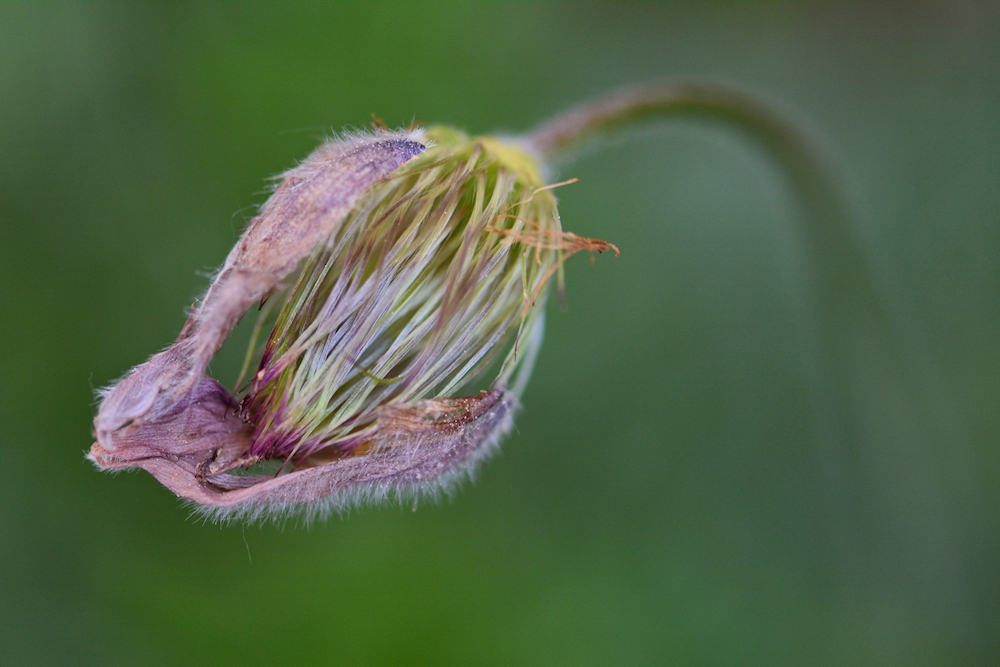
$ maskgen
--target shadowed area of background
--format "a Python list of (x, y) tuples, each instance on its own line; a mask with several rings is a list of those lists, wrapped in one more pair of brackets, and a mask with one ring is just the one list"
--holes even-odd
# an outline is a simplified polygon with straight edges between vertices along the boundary
[[(991, 665), (1000, 662), (1000, 386), (996, 371), (1000, 355), (1000, 14), (995, 4), (545, 4), (212, 5), (0, 4), (0, 463), (0, 665), (409, 664)], [(775, 104), (809, 129), (834, 162), (901, 345), (887, 350), (863, 339), (837, 342), (849, 355), (830, 356), (817, 329), (817, 290), (800, 240), (795, 200), (780, 169), (735, 131), (693, 122), (664, 123), (633, 132), (560, 171), (582, 182), (558, 190), (565, 229), (617, 243), (623, 256), (567, 265), (568, 310), (550, 305), (547, 339), (514, 434), (494, 461), (450, 503), (364, 510), (309, 529), (202, 525), (148, 474), (100, 475), (85, 460), (96, 389), (174, 339), (191, 304), (266, 194), (268, 176), (290, 167), (334, 129), (368, 125), (372, 111), (391, 125), (445, 121), (472, 132), (523, 131), (561, 109), (624, 84), (669, 77), (706, 78), (734, 83)], [(835, 393), (857, 407), (855, 429), (839, 431), (823, 410)], [(227, 384), (235, 379), (243, 354), (239, 339), (222, 350), (211, 371)], [(907, 377), (881, 372), (885, 355), (906, 361)], [(850, 378), (838, 391), (830, 377)]]

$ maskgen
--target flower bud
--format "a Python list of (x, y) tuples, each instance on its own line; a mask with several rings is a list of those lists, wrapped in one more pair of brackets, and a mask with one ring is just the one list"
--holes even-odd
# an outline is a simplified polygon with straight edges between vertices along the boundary
[[(219, 517), (281, 515), (303, 508), (316, 514), (362, 501), (445, 490), (491, 452), (511, 425), (512, 414), (541, 342), (547, 284), (567, 257), (581, 250), (600, 252), (615, 246), (562, 231), (551, 185), (544, 185), (538, 160), (515, 144), (438, 127), (424, 132), (383, 132), (332, 140), (287, 174), (233, 250), (201, 303), (196, 305), (177, 341), (103, 393), (90, 458), (101, 468), (143, 467), (178, 495)], [(255, 372), (236, 398), (203, 372), (233, 326), (259, 300), (272, 315), (260, 317), (272, 325)]]

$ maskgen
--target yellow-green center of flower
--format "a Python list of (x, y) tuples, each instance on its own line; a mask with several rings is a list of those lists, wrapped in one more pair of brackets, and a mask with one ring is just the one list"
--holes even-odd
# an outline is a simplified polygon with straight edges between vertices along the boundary
[(563, 251), (577, 251), (576, 237), (562, 233), (554, 196), (542, 184), (539, 166), (524, 150), (491, 138), (471, 138), (452, 129), (437, 127), (427, 132), (434, 144), (422, 155), (370, 189), (332, 236), (305, 261), (293, 285), (287, 289), (260, 362), (242, 404), (242, 413), (256, 426), (251, 459), (281, 458), (298, 464), (365, 451), (378, 429), (378, 408), (432, 397), (461, 395), (488, 386), (521, 387), (540, 339), (546, 283), (560, 264)]

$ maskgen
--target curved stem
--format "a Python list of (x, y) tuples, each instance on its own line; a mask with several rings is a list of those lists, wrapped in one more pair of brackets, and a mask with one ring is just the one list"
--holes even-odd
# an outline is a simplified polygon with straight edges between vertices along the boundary
[(528, 149), (544, 160), (550, 161), (586, 142), (644, 120), (682, 116), (712, 117), (730, 122), (783, 144), (789, 137), (790, 125), (748, 94), (723, 85), (692, 82), (673, 82), (628, 88), (594, 102), (579, 106), (541, 125), (523, 138)]
[(802, 234), (826, 324), (841, 330), (862, 322), (886, 334), (891, 327), (874, 285), (866, 257), (857, 238), (846, 203), (834, 185), (828, 169), (801, 132), (781, 115), (743, 92), (717, 84), (679, 82), (643, 86), (624, 90), (598, 101), (581, 106), (543, 124), (522, 138), (524, 147), (544, 161), (557, 160), (586, 143), (642, 121), (682, 117), (704, 118), (739, 128), (757, 141), (783, 168), (803, 209)]
[(542, 125), (522, 138), (523, 146), (545, 162), (558, 160), (587, 143), (642, 121), (682, 117), (702, 118), (737, 127), (754, 139), (783, 167), (804, 214), (802, 232), (822, 305), (830, 324), (838, 327), (861, 319), (881, 330), (887, 329), (887, 318), (874, 285), (866, 256), (861, 247), (845, 202), (818, 153), (811, 148), (804, 134), (783, 116), (745, 93), (723, 85), (685, 82), (641, 86), (624, 90), (598, 101), (580, 106)]
[[(634, 87), (577, 108), (542, 125), (522, 138), (523, 147), (544, 162), (558, 159), (585, 143), (644, 120), (683, 117), (712, 119), (743, 130), (773, 157), (787, 176), (801, 208), (800, 242), (806, 254), (818, 319), (812, 339), (820, 385), (828, 388), (816, 394), (824, 446), (823, 466), (831, 480), (835, 515), (840, 515), (841, 550), (847, 558), (857, 543), (856, 531), (869, 512), (861, 489), (877, 481), (866, 476), (896, 473), (878, 469), (884, 459), (876, 451), (905, 451), (933, 471), (933, 442), (944, 437), (949, 411), (919, 336), (909, 324), (904, 308), (887, 296), (877, 283), (849, 214), (850, 209), (825, 164), (801, 130), (778, 113), (744, 93), (721, 85), (682, 82)], [(906, 485), (921, 488), (928, 506), (944, 502), (939, 480), (924, 471)], [(946, 525), (927, 526), (921, 546), (930, 549)]]

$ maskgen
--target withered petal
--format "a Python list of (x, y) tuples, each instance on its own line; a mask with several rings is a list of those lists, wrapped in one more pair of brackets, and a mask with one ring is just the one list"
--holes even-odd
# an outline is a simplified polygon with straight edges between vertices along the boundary
[(204, 378), (203, 372), (229, 332), (253, 303), (265, 296), (345, 219), (361, 195), (369, 188), (426, 149), (418, 133), (388, 132), (372, 136), (359, 136), (333, 140), (316, 150), (305, 162), (284, 174), (279, 186), (230, 253), (201, 303), (195, 305), (176, 343), (130, 371), (120, 382), (105, 392), (94, 423), (96, 438), (103, 451), (114, 452), (123, 446), (136, 446), (135, 431), (147, 421), (154, 421), (176, 413), (175, 408)]

